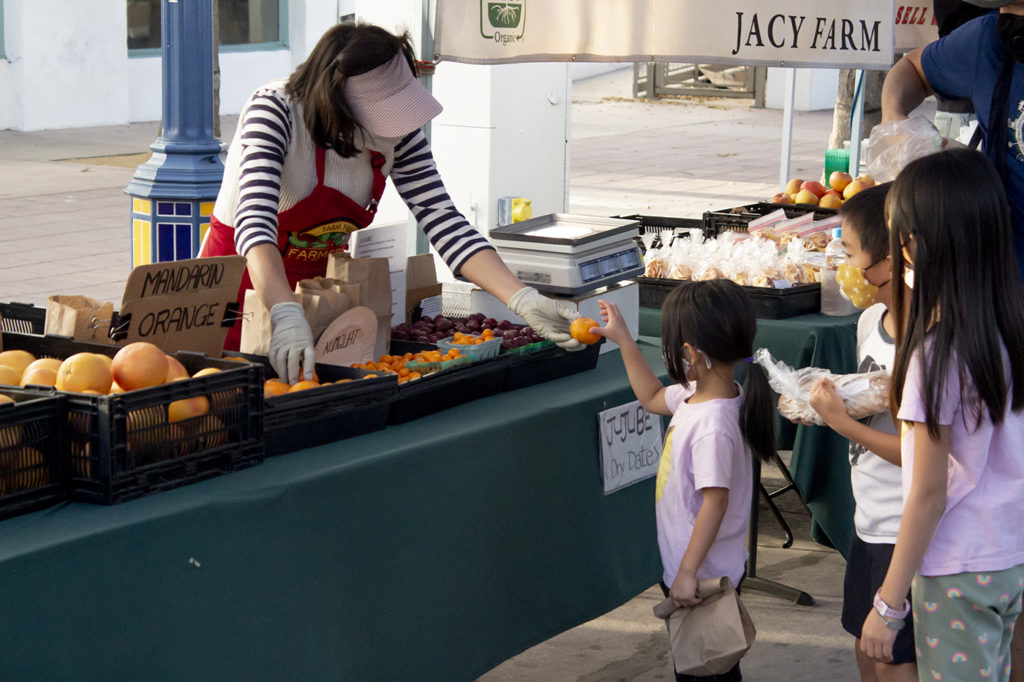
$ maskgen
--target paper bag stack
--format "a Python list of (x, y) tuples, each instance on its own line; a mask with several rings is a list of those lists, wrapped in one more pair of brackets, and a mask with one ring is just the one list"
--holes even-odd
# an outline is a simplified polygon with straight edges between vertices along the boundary
[[(329, 325), (343, 313), (356, 306), (365, 306), (371, 309), (377, 320), (377, 332), (374, 359), (388, 352), (391, 326), (391, 297), (390, 276), (387, 258), (367, 258), (353, 259), (345, 255), (332, 254), (329, 258), (326, 277), (302, 280), (296, 284), (295, 300), (303, 306), (315, 343)], [(272, 334), (269, 311), (255, 291), (249, 289), (246, 293), (244, 304), (245, 319), (243, 324), (240, 346), (241, 352), (259, 355), (267, 355)]]

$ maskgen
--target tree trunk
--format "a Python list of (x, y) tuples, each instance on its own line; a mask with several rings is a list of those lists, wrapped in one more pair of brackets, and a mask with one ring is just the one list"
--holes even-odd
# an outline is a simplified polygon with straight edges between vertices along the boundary
[[(839, 84), (834, 112), (833, 125), (828, 144), (829, 149), (843, 148), (844, 142), (850, 139), (851, 120), (856, 76), (856, 70), (842, 69), (840, 73)], [(881, 88), (886, 72), (872, 70), (866, 72), (864, 83), (864, 111), (862, 133), (862, 138), (866, 139), (870, 134), (871, 129), (881, 121)]]

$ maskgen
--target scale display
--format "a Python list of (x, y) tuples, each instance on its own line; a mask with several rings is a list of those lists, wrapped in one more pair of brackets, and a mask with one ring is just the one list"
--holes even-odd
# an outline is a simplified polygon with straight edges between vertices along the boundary
[(490, 238), (504, 261), (520, 280), (542, 290), (558, 294), (575, 295), (642, 274), (643, 265), (639, 248), (635, 241), (640, 229), (637, 221), (564, 214), (551, 214), (493, 229)]

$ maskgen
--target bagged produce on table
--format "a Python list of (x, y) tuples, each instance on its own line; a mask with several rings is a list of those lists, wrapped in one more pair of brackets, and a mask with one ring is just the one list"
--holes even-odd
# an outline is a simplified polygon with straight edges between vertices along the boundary
[(774, 360), (767, 349), (761, 348), (754, 353), (753, 361), (766, 369), (772, 390), (780, 394), (778, 409), (781, 415), (787, 419), (804, 421), (819, 425), (824, 424), (819, 415), (808, 403), (811, 388), (820, 378), (827, 378), (832, 381), (850, 416), (855, 419), (861, 419), (889, 409), (890, 374), (886, 369), (861, 373), (837, 375), (826, 369), (813, 367), (794, 369), (782, 362)]

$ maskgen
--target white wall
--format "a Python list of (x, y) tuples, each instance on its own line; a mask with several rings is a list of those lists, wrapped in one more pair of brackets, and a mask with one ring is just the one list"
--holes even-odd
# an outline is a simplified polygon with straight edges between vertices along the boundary
[[(794, 95), (794, 111), (814, 111), (834, 108), (838, 89), (839, 77), (839, 69), (817, 69), (797, 68)], [(785, 77), (786, 69), (776, 68), (768, 68), (765, 89), (765, 108), (784, 109), (785, 91)]]
[[(0, 61), (0, 129), (32, 130), (100, 125), (159, 120), (162, 114), (160, 57), (128, 57), (125, 0), (4, 0), (5, 59)], [(306, 56), (323, 32), (343, 13), (354, 11), (353, 0), (288, 0), (287, 46), (272, 51), (221, 51), (221, 114), (237, 114), (253, 89), (270, 80), (287, 77)]]
[(0, 130), (6, 129), (11, 127), (11, 107), (13, 98), (11, 95), (11, 88), (10, 63), (5, 59), (0, 59)]
[(127, 109), (127, 65), (124, 59), (127, 27), (124, 0), (91, 0), (87, 2), (68, 2), (64, 0), (6, 0), (4, 8), (5, 50), (10, 61), (8, 86), (9, 126), (25, 130), (96, 125), (124, 122)]

